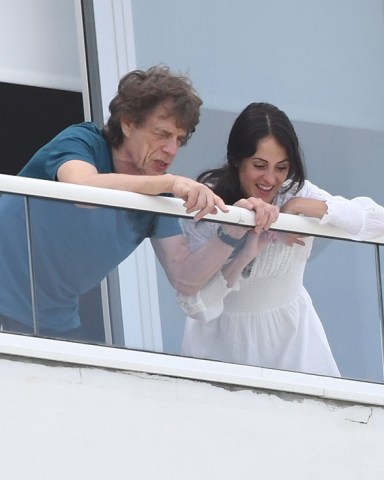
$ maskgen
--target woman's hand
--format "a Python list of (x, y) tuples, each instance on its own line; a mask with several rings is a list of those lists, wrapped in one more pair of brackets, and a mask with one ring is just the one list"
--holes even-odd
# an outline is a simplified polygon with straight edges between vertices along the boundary
[(253, 228), (247, 233), (246, 241), (244, 246), (244, 250), (249, 258), (251, 260), (255, 258), (270, 242), (274, 241), (274, 232), (264, 231), (260, 233), (256, 233)]
[(279, 213), (278, 207), (265, 202), (259, 198), (251, 197), (245, 199), (241, 199), (233, 205), (255, 211), (256, 215), (256, 225), (253, 231), (257, 234), (269, 229), (272, 224), (277, 221)]
[(299, 234), (295, 233), (285, 232), (280, 232), (276, 231), (272, 233), (271, 237), (271, 241), (276, 242), (281, 242), (286, 244), (287, 245), (292, 247), (295, 244), (302, 245), (300, 246), (305, 246), (305, 242), (301, 239), (306, 237), (306, 235)]

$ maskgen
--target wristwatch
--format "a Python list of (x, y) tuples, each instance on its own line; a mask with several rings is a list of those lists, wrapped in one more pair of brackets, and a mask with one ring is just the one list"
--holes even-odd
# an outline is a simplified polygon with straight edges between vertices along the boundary
[(242, 241), (242, 238), (239, 239), (237, 238), (232, 237), (224, 232), (222, 227), (221, 224), (217, 230), (217, 234), (221, 241), (222, 241), (226, 244), (234, 248)]

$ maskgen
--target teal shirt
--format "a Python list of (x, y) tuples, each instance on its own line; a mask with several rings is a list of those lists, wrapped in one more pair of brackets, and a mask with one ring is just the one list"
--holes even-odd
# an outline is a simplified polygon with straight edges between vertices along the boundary
[(50, 180), (56, 180), (57, 172), (61, 165), (70, 160), (82, 160), (95, 166), (99, 173), (109, 173), (113, 172), (113, 165), (111, 149), (102, 135), (101, 129), (91, 122), (84, 122), (84, 123), (71, 126), (61, 132), (35, 154), (18, 175), (22, 176)]
[[(177, 218), (144, 212), (102, 207), (87, 208), (68, 202), (35, 198), (29, 198), (29, 206), (32, 242), (31, 242), (37, 315), (40, 327), (61, 332), (80, 326), (79, 307), (79, 296), (94, 287), (133, 251), (146, 237), (163, 238), (181, 233)], [(3, 227), (0, 237), (0, 313), (27, 325), (32, 325), (31, 290), (24, 200), (23, 196), (3, 194), (0, 198), (0, 220)], [(19, 175), (54, 180), (59, 167), (68, 160), (77, 159), (94, 164), (99, 172), (108, 173), (113, 169), (111, 150), (97, 125), (87, 122), (66, 129), (37, 152)]]

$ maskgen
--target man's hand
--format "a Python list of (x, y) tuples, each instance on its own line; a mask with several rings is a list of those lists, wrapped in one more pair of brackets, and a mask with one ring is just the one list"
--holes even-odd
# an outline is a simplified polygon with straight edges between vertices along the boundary
[(228, 212), (229, 210), (222, 199), (213, 192), (210, 188), (203, 184), (182, 176), (173, 176), (173, 181), (170, 190), (175, 196), (184, 200), (184, 205), (187, 213), (197, 212), (193, 220), (198, 221), (208, 214), (216, 214), (219, 208), (223, 212)]

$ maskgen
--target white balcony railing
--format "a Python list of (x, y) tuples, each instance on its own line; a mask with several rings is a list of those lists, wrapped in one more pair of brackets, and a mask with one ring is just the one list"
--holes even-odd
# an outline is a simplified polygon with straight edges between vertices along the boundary
[[(203, 361), (153, 353), (110, 349), (98, 346), (69, 344), (53, 340), (20, 337), (4, 334), (1, 338), (1, 351), (7, 354), (11, 352), (32, 357), (73, 361), (101, 366), (105, 365), (112, 368), (122, 368), (189, 378), (198, 378), (213, 381), (258, 387), (271, 388), (337, 398), (344, 398), (348, 391), (358, 401), (365, 401), (367, 393), (375, 403), (384, 405), (381, 386), (372, 384), (363, 386), (360, 382), (347, 380), (323, 378), (289, 372), (277, 372), (260, 368)], [(127, 192), (4, 175), (0, 175), (0, 192), (35, 197), (68, 201), (83, 204), (156, 212), (181, 217), (193, 217), (185, 213), (181, 199), (143, 195)], [(316, 219), (281, 214), (272, 229), (343, 240), (349, 240), (347, 233), (328, 225), (323, 225)], [(254, 213), (231, 206), (229, 213), (225, 214), (220, 212), (216, 215), (207, 215), (208, 220), (252, 227), (255, 223)], [(384, 235), (364, 243), (372, 244), (376, 251), (378, 298), (381, 321), (383, 323), (383, 303), (380, 264), (380, 246), (384, 244)]]
[[(152, 196), (129, 192), (48, 181), (0, 174), (0, 192), (5, 192), (36, 197), (64, 200), (93, 205), (108, 206), (120, 208), (129, 208), (140, 210), (173, 215), (180, 217), (192, 218), (194, 214), (187, 214), (183, 206), (183, 201), (175, 198)], [(347, 233), (331, 225), (321, 225), (318, 219), (291, 215), (281, 213), (277, 221), (273, 226), (274, 230), (293, 232), (325, 237), (348, 240), (350, 239)], [(229, 206), (229, 213), (219, 212), (215, 215), (208, 215), (204, 218), (212, 221), (247, 226), (255, 226), (255, 215), (251, 212), (235, 206)], [(384, 234), (366, 242), (378, 245), (384, 245)]]

